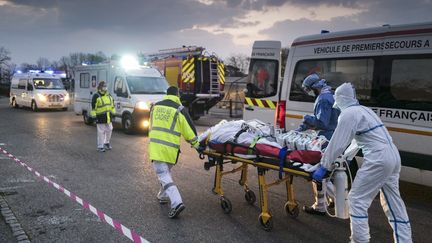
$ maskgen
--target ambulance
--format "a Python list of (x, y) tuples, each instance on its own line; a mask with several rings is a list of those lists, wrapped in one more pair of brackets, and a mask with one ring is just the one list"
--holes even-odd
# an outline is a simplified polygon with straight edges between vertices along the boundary
[(35, 112), (41, 109), (61, 109), (66, 111), (70, 103), (70, 98), (68, 93), (65, 89), (61, 80), (61, 75), (55, 74), (51, 71), (32, 70), (27, 73), (16, 73), (12, 76), (10, 91), (10, 105), (15, 108), (22, 107), (29, 107)]
[[(280, 64), (279, 55), (270, 59), (271, 54), (265, 54), (268, 58), (259, 57), (255, 60), (253, 54), (251, 59), (250, 72), (245, 100), (244, 119), (259, 118), (287, 130), (295, 129), (302, 121), (304, 115), (313, 113), (314, 97), (308, 96), (302, 89), (302, 80), (311, 73), (316, 73), (326, 80), (334, 89), (343, 83), (348, 81), (354, 84), (358, 98), (361, 104), (369, 107), (383, 120), (400, 152), (402, 160), (401, 180), (428, 186), (432, 186), (432, 34), (432, 23), (427, 23), (393, 26), (389, 25), (373, 28), (329, 33), (325, 31), (320, 34), (300, 37), (294, 40), (290, 48), (283, 79), (278, 79), (278, 67), (270, 69), (273, 73), (266, 79), (257, 79), (253, 67), (257, 61)], [(252, 54), (258, 48), (254, 45)], [(273, 48), (274, 44), (266, 47)]]
[(108, 90), (114, 100), (116, 111), (113, 122), (121, 125), (125, 133), (130, 134), (139, 131), (148, 131), (149, 125), (149, 118), (151, 105), (163, 99), (169, 86), (167, 81), (163, 75), (156, 69), (152, 67), (138, 65), (138, 61), (133, 57), (126, 56), (119, 62), (115, 61), (111, 61), (107, 63), (88, 65), (81, 65), (74, 68), (75, 89), (74, 110), (77, 115), (82, 115), (85, 124), (92, 124), (92, 120), (90, 117), (92, 96), (97, 92), (97, 86), (100, 81), (106, 81)]

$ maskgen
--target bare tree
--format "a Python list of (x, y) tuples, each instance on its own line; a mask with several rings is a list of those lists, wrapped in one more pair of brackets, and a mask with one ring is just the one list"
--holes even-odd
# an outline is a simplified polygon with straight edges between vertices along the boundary
[(8, 50), (3, 47), (0, 47), (0, 65), (6, 64), (11, 60), (10, 53)]
[(284, 76), (285, 68), (286, 65), (289, 52), (289, 48), (287, 47), (283, 48), (282, 47), (281, 54), (281, 73), (282, 77)]
[(247, 73), (248, 71), (248, 70), (250, 59), (251, 58), (243, 54), (231, 54), (227, 59), (226, 64), (238, 69), (243, 73)]
[(44, 57), (40, 57), (36, 62), (36, 65), (38, 69), (42, 70), (46, 70), (50, 68), (51, 66), (51, 65), (48, 59)]

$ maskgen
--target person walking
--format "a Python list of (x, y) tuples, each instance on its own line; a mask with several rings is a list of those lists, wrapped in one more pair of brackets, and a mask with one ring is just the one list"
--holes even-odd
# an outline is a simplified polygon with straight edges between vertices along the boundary
[(163, 100), (156, 103), (152, 106), (150, 115), (149, 148), (149, 158), (152, 163), (161, 186), (157, 196), (159, 203), (163, 204), (171, 202), (171, 208), (168, 214), (168, 218), (176, 218), (185, 208), (180, 193), (171, 176), (171, 169), (177, 162), (180, 151), (181, 136), (196, 149), (200, 149), (195, 127), (192, 122), (187, 111), (182, 105), (179, 98), (179, 91), (177, 87), (172, 86), (167, 89), (167, 95)]
[(93, 95), (91, 104), (92, 106), (91, 117), (96, 120), (97, 126), (97, 150), (100, 152), (104, 152), (107, 150), (111, 150), (112, 148), (110, 141), (113, 129), (112, 122), (113, 115), (115, 114), (115, 109), (114, 102), (112, 97), (107, 90), (107, 86), (105, 81), (100, 81), (98, 85), (97, 92)]

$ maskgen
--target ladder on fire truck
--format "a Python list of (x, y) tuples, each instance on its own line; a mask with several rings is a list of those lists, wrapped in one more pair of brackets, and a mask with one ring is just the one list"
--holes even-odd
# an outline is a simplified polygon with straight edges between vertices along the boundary
[(209, 93), (212, 94), (219, 94), (220, 90), (219, 74), (218, 69), (218, 60), (214, 58), (210, 58), (209, 62), (210, 74), (210, 86)]

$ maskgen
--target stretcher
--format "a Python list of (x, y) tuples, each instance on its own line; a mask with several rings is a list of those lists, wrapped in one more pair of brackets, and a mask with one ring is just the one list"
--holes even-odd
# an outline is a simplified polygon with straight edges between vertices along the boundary
[[(212, 191), (220, 197), (220, 204), (225, 214), (229, 214), (232, 210), (232, 205), (229, 199), (226, 197), (222, 188), (222, 179), (225, 175), (241, 172), (239, 183), (243, 188), (245, 193), (245, 200), (251, 205), (255, 203), (256, 199), (255, 193), (248, 187), (248, 167), (253, 166), (257, 168), (261, 212), (258, 218), (260, 224), (264, 230), (269, 231), (273, 228), (273, 223), (272, 216), (268, 208), (268, 201), (267, 194), (270, 187), (283, 183), (285, 183), (287, 195), (287, 200), (284, 206), (285, 211), (287, 215), (293, 218), (297, 217), (299, 213), (299, 204), (295, 198), (293, 181), (295, 177), (301, 177), (311, 181), (311, 173), (304, 170), (298, 166), (296, 162), (289, 159), (274, 157), (263, 156), (255, 149), (245, 146), (229, 142), (224, 144), (223, 149), (214, 150), (214, 146), (209, 146), (209, 149), (204, 151), (200, 154), (200, 158), (204, 160), (206, 155), (208, 159), (204, 164), (204, 169), (208, 170), (212, 167), (216, 167), (215, 172), (214, 185)], [(279, 177), (274, 181), (267, 183), (265, 176), (267, 171), (274, 170), (279, 172)], [(224, 165), (230, 163), (235, 164), (240, 163), (240, 165), (228, 171), (224, 171)], [(248, 150), (249, 154), (239, 154), (235, 152), (246, 149)]]

